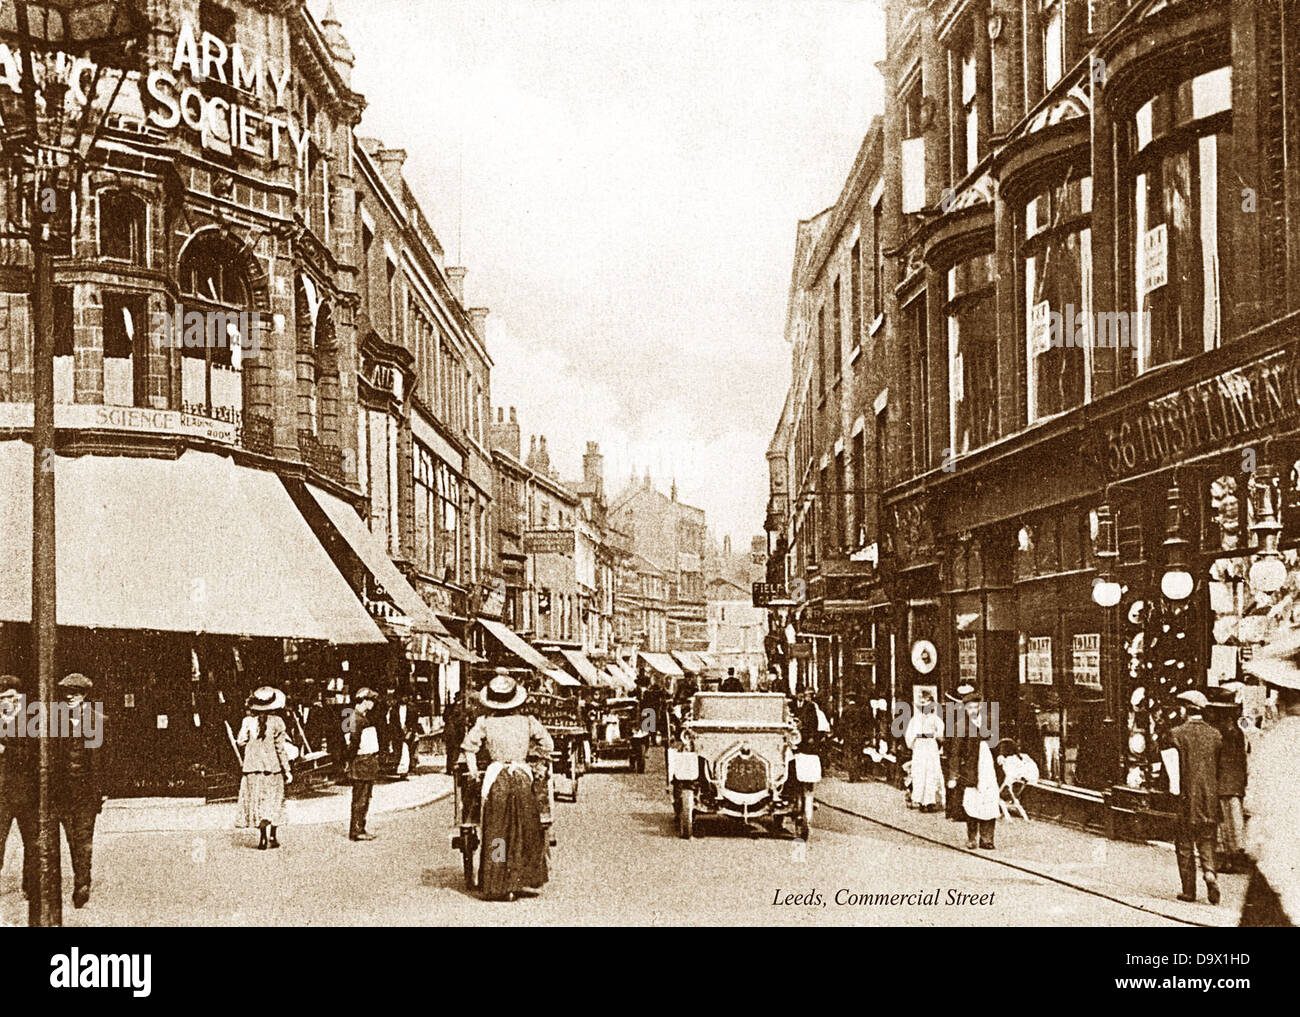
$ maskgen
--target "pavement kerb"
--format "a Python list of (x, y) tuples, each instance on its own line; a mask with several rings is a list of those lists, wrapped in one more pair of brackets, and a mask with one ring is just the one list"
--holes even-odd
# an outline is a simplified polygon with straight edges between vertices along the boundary
[[(1149, 914), (1189, 926), (1211, 928), (1223, 927), (1223, 922), (1207, 922), (1156, 907), (1152, 907), (1115, 894), (1123, 888), (1112, 887), (1102, 888), (1052, 872), (1050, 865), (1041, 867), (1025, 859), (1008, 858), (1005, 854), (993, 855), (980, 851), (971, 851), (949, 840), (929, 835), (908, 825), (858, 810), (870, 807), (871, 803), (852, 800), (843, 793), (853, 786), (838, 779), (823, 788), (834, 797), (834, 802), (821, 792), (817, 799), (819, 804), (830, 809), (883, 827), (928, 843), (964, 854), (972, 854), (991, 862), (1013, 869)], [(1162, 841), (1124, 842), (1135, 847), (1147, 846), (1159, 849), (1164, 856), (1173, 855), (1173, 845)], [(1040, 820), (1034, 821), (1080, 836), (1089, 836), (1088, 832), (1072, 827), (1063, 827)], [(1220, 880), (1226, 898), (1230, 897), (1227, 886)], [(1152, 894), (1139, 890), (1139, 895), (1152, 899)], [(1172, 910), (1181, 910), (1181, 905), (1174, 905)]]
[[(228, 822), (198, 824), (176, 823), (146, 827), (114, 828), (104, 822), (101, 812), (101, 822), (96, 832), (98, 836), (113, 836), (194, 832), (236, 828)], [(401, 801), (388, 807), (372, 808), (370, 813), (372, 817), (406, 812), (424, 808), (444, 800), (453, 795), (454, 787), (435, 787), (432, 791), (410, 801)], [(321, 815), (324, 810), (315, 810), (306, 818), (294, 818), (285, 825), (294, 827), (331, 825), (348, 821), (347, 792), (344, 788), (340, 793), (329, 796), (329, 802), (320, 801), (321, 805), (340, 803), (339, 814)], [(235, 806), (232, 802), (210, 804), (198, 804), (181, 807), (192, 811), (194, 815), (225, 815)], [(118, 804), (105, 807), (105, 811), (131, 811), (131, 805)], [(151, 811), (166, 812), (167, 806), (145, 806), (136, 811)], [(297, 800), (290, 798), (286, 804), (290, 806)]]

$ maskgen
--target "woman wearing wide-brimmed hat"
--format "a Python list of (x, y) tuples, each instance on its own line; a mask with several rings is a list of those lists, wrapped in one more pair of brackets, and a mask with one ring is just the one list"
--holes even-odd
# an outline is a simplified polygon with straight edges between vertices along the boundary
[(520, 890), (540, 887), (547, 881), (546, 838), (533, 785), (534, 776), (529, 758), (549, 759), (554, 742), (538, 718), (518, 712), (527, 699), (527, 690), (506, 672), (499, 670), (479, 694), (480, 704), (488, 711), (477, 719), (460, 744), (470, 773), (477, 773), (477, 753), (485, 747), (492, 761), (483, 777), (482, 801), (480, 889), (487, 898), (497, 900), (513, 899)]
[(260, 835), (258, 849), (278, 848), (277, 828), (284, 823), (286, 785), (292, 782), (292, 769), (287, 747), (287, 728), (279, 712), (285, 707), (286, 700), (283, 692), (267, 685), (254, 691), (247, 701), (247, 712), (236, 740), (243, 753), (242, 776), (238, 802), (236, 827), (241, 828), (257, 828)]

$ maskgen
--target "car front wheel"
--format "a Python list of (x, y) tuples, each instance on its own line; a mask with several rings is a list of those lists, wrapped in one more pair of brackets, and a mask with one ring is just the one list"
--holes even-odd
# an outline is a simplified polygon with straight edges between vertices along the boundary
[(693, 832), (693, 817), (695, 793), (693, 789), (682, 789), (680, 796), (680, 808), (678, 814), (678, 823), (679, 835), (684, 839), (691, 839)]
[(813, 815), (815, 806), (813, 793), (811, 789), (804, 793), (800, 811), (796, 819), (797, 836), (801, 839), (807, 841), (810, 837)]

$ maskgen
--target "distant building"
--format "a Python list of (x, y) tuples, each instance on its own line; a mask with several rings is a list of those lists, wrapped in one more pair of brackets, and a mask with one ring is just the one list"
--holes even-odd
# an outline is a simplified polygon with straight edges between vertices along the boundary
[(610, 517), (617, 529), (628, 535), (632, 550), (664, 573), (668, 583), (667, 626), (667, 650), (703, 651), (707, 646), (704, 586), (704, 564), (706, 549), (706, 522), (704, 510), (679, 502), (675, 481), (668, 496), (654, 489), (648, 473), (640, 484), (632, 483), (610, 506)]

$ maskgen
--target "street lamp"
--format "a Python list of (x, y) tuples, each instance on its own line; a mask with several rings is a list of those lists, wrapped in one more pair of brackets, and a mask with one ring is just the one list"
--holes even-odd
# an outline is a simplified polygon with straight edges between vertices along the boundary
[(1251, 531), (1260, 538), (1261, 550), (1249, 570), (1248, 579), (1251, 589), (1268, 594), (1276, 593), (1286, 581), (1287, 570), (1278, 548), (1282, 527), (1277, 511), (1278, 477), (1276, 468), (1270, 464), (1262, 464), (1251, 479), (1249, 495), (1252, 509)]
[(1161, 590), (1165, 597), (1173, 601), (1184, 601), (1191, 595), (1194, 587), (1194, 578), (1187, 568), (1189, 542), (1183, 535), (1183, 509), (1181, 492), (1176, 482), (1167, 492), (1167, 523), (1166, 538), (1163, 544), (1166, 555), (1166, 569), (1161, 580)]
[[(32, 636), (39, 695), (47, 721), (55, 701), (56, 593), (55, 547), (53, 257), (71, 254), (81, 174), (128, 72), (136, 70), (149, 27), (135, 0), (15, 0), (0, 5), (0, 40), (20, 64), (20, 90), (0, 85), (0, 161), (4, 167), (5, 206), (4, 239), (28, 242), (32, 252), (33, 385)], [(53, 749), (49, 722), (41, 725), (39, 745), (39, 888), (29, 903), (30, 925), (60, 926), (62, 917), (59, 834), (51, 797)]]

